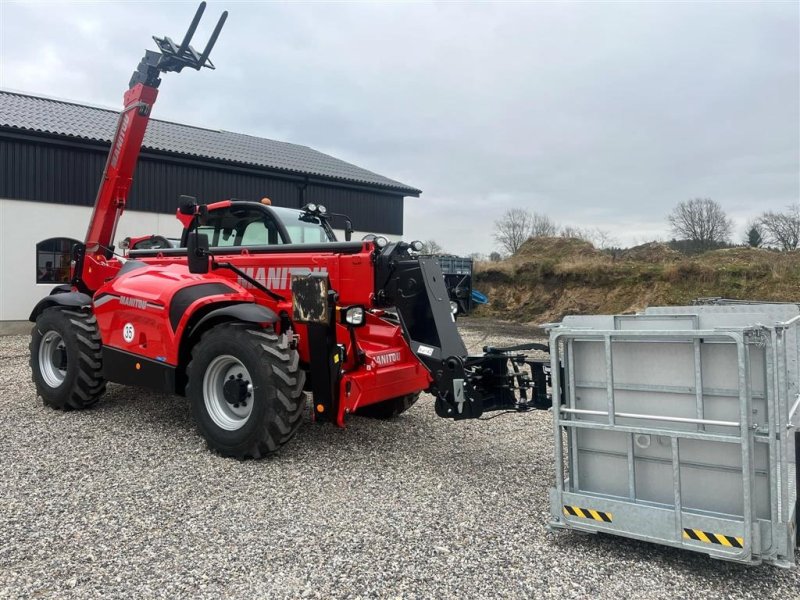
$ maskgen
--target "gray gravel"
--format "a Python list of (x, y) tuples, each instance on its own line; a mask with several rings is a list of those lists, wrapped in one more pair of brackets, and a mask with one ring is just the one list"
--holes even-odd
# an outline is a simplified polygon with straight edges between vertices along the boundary
[[(799, 572), (765, 567), (750, 568), (714, 561), (704, 556), (618, 538), (547, 531), (547, 492), (552, 480), (552, 448), (549, 412), (503, 416), (487, 422), (452, 423), (435, 417), (432, 399), (426, 398), (393, 423), (353, 418), (346, 430), (306, 423), (295, 439), (276, 457), (261, 461), (238, 462), (213, 455), (194, 431), (185, 399), (112, 385), (96, 409), (66, 414), (45, 409), (35, 397), (27, 365), (27, 337), (0, 337), (0, 597), (186, 597), (279, 598), (440, 597), (643, 598), (798, 597)], [(501, 344), (515, 341), (507, 327), (499, 340), (488, 334), (491, 324), (464, 325), (465, 336), (474, 350), (486, 343)]]

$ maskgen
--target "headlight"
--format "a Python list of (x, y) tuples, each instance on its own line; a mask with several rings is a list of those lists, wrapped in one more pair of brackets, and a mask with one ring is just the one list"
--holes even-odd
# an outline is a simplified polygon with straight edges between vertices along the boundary
[(457, 313), (458, 309), (458, 304), (454, 301), (450, 301), (450, 308), (451, 314), (455, 315)]
[(411, 249), (417, 252), (421, 252), (423, 250), (424, 246), (423, 242), (416, 240), (417, 241), (412, 241), (409, 245)]
[(388, 243), (388, 239), (382, 236), (376, 236), (373, 241), (374, 241), (375, 245), (380, 249), (384, 248)]
[(318, 205), (317, 210), (319, 213), (320, 214), (326, 214), (327, 210), (327, 208), (323, 205)]
[(365, 309), (361, 306), (352, 306), (345, 309), (343, 309), (342, 322), (351, 326), (356, 327), (361, 326), (365, 324)]

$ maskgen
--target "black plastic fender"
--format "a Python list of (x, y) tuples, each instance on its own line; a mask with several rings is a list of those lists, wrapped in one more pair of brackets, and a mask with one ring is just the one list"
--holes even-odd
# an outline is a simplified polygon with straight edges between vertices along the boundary
[(69, 286), (58, 286), (52, 290), (51, 294), (38, 302), (34, 308), (29, 318), (30, 322), (35, 322), (38, 316), (46, 309), (55, 306), (60, 306), (70, 308), (77, 308), (90, 307), (92, 298), (88, 295), (80, 292), (70, 291)]
[(217, 308), (205, 307), (208, 313), (197, 316), (196, 322), (189, 322), (180, 341), (179, 350), (179, 365), (175, 377), (175, 392), (181, 395), (185, 394), (186, 380), (186, 367), (191, 359), (191, 349), (198, 340), (202, 333), (218, 323), (236, 321), (247, 323), (276, 323), (280, 319), (273, 310), (258, 304), (246, 302), (240, 302), (232, 303), (223, 301), (218, 304)]
[(279, 319), (278, 315), (271, 309), (257, 304), (249, 303), (241, 303), (229, 305), (215, 309), (206, 314), (196, 323), (192, 327), (192, 333), (202, 328), (203, 324), (221, 317), (228, 319), (236, 320), (253, 323), (276, 323)]

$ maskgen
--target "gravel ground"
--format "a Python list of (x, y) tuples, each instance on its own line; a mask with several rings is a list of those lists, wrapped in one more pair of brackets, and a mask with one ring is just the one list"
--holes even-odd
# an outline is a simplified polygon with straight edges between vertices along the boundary
[[(485, 422), (455, 423), (436, 418), (429, 396), (392, 423), (353, 418), (346, 430), (307, 423), (278, 456), (257, 462), (224, 459), (210, 453), (193, 429), (187, 400), (113, 385), (96, 409), (64, 414), (45, 409), (34, 394), (27, 364), (27, 337), (15, 336), (0, 339), (0, 597), (333, 598), (395, 597), (676, 598), (796, 598), (800, 573), (766, 566), (750, 568), (714, 561), (701, 555), (618, 538), (548, 531), (548, 490), (553, 478), (550, 415), (546, 412), (504, 416)], [(461, 326), (471, 348), (512, 342), (527, 331), (504, 328), (500, 340), (486, 322)]]

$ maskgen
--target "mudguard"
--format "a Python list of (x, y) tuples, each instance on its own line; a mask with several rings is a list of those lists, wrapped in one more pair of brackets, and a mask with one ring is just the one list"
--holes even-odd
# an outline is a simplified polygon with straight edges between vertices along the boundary
[(42, 312), (48, 308), (55, 306), (59, 306), (71, 308), (79, 308), (91, 306), (91, 297), (84, 293), (72, 291), (65, 291), (65, 288), (70, 289), (68, 286), (58, 286), (52, 290), (51, 294), (38, 302), (29, 317), (29, 321), (34, 322)]
[(267, 307), (251, 303), (241, 303), (226, 306), (213, 310), (206, 314), (192, 325), (190, 335), (202, 328), (203, 324), (223, 318), (228, 319), (232, 319), (252, 323), (274, 323), (279, 320), (278, 315), (272, 310)]

